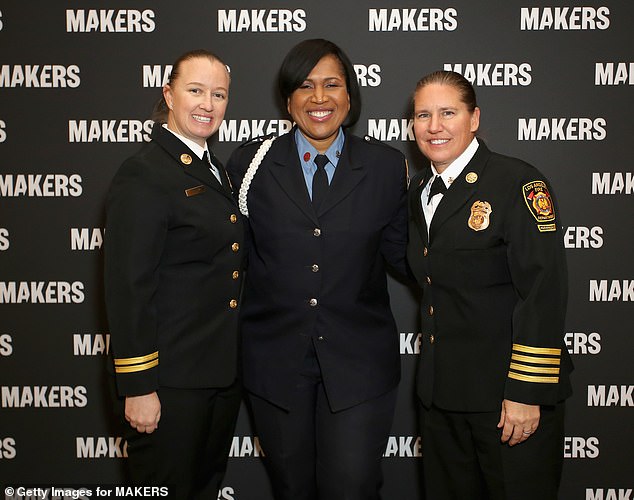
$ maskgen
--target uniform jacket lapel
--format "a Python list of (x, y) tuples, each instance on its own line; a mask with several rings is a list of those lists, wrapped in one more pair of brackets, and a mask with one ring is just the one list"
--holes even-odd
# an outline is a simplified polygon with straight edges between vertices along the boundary
[[(207, 162), (198, 158), (182, 141), (168, 131), (163, 129), (162, 125), (157, 123), (154, 127), (152, 133), (152, 139), (156, 142), (173, 157), (183, 170), (185, 174), (194, 178), (222, 194), (233, 199), (230, 189), (220, 184), (215, 176), (211, 171)], [(220, 172), (220, 175), (226, 177), (224, 173), (224, 168), (221, 164), (217, 166)]]
[(271, 159), (271, 174), (278, 183), (284, 192), (299, 209), (317, 225), (318, 221), (314, 212), (306, 185), (298, 155), (294, 139), (294, 129), (278, 139), (269, 152)]
[(217, 186), (224, 194), (228, 196), (233, 197), (234, 193), (232, 184), (223, 164), (214, 156), (213, 162), (219, 171), (219, 174), (222, 179), (222, 183), (221, 187), (216, 181)]
[(363, 159), (355, 155), (355, 151), (354, 142), (356, 138), (346, 133), (346, 138), (343, 149), (335, 170), (335, 173), (325, 198), (318, 211), (318, 216), (320, 216), (333, 208), (351, 192), (361, 181), (366, 175), (363, 163)]
[(318, 225), (318, 217), (332, 209), (356, 187), (366, 175), (362, 159), (355, 156), (354, 142), (356, 138), (348, 134), (328, 192), (321, 206), (317, 212), (313, 208), (306, 185), (295, 142), (294, 129), (278, 139), (279, 145), (275, 144), (269, 153), (271, 160), (271, 173), (285, 193), (311, 221)]
[(417, 184), (412, 186), (413, 190), (410, 206), (411, 212), (423, 242), (428, 243), (428, 233), (427, 224), (423, 213), (421, 197), (422, 193), (432, 174), (431, 168), (427, 167), (424, 171)]
[(465, 179), (469, 173), (475, 173), (480, 178), (489, 156), (489, 151), (481, 140), (479, 146), (474, 156), (471, 160), (465, 167), (458, 178), (456, 178), (444, 195), (435, 212), (432, 221), (429, 233), (429, 240), (433, 240), (434, 236), (448, 219), (465, 205), (477, 190), (478, 180), (470, 183)]

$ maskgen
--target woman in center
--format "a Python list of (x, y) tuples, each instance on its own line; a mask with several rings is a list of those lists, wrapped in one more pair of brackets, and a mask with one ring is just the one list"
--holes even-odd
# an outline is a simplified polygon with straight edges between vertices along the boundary
[(288, 53), (279, 70), (279, 94), (296, 127), (273, 142), (252, 141), (238, 148), (229, 160), (228, 171), (240, 189), (241, 210), (248, 215), (248, 271), (241, 319), (244, 380), (276, 500), (362, 500), (378, 499), (382, 482), (381, 459), (392, 423), (400, 374), (398, 335), (387, 291), (386, 264), (404, 276), (407, 238), (406, 163), (402, 153), (371, 138), (354, 137), (347, 129), (360, 115), (360, 93), (352, 64), (338, 46), (324, 39), (302, 41)]

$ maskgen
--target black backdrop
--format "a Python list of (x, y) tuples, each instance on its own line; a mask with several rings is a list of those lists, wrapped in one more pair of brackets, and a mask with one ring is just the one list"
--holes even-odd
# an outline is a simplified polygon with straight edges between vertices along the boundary
[[(634, 3), (617, 0), (599, 2), (481, 1), (279, 1), (38, 1), (0, 1), (0, 485), (121, 485), (125, 446), (110, 403), (105, 372), (108, 335), (102, 291), (103, 202), (108, 185), (119, 164), (147, 139), (150, 111), (171, 62), (183, 51), (201, 47), (216, 51), (231, 67), (232, 83), (229, 109), (213, 150), (225, 161), (233, 148), (254, 134), (282, 131), (290, 125), (276, 104), (273, 82), (281, 60), (290, 47), (304, 38), (326, 37), (343, 46), (356, 66), (364, 101), (362, 116), (353, 131), (386, 140), (407, 155), (412, 171), (424, 164), (413, 142), (409, 110), (412, 88), (421, 76), (438, 68), (456, 69), (474, 81), (482, 110), (480, 135), (493, 150), (531, 161), (547, 175), (559, 196), (570, 270), (570, 305), (565, 336), (576, 365), (573, 379), (575, 392), (568, 405), (564, 473), (561, 494), (562, 499), (619, 499), (632, 497), (633, 436), (632, 303), (634, 299), (633, 244), (634, 184), (631, 154), (634, 59), (631, 29), (634, 18)], [(412, 393), (417, 348), (416, 293), (391, 280), (390, 291), (401, 338), (403, 382), (400, 387), (398, 409), (384, 461), (386, 500), (420, 498), (417, 469), (421, 460)], [(271, 499), (256, 440), (243, 410), (236, 431), (225, 484), (220, 500), (264, 500)]]

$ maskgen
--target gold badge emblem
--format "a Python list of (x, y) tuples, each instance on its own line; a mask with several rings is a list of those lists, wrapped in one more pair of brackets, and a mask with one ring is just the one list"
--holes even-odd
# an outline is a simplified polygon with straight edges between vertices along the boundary
[(478, 179), (478, 175), (474, 172), (469, 172), (468, 174), (467, 172), (465, 179), (467, 182), (471, 184), (475, 183)]
[(186, 165), (188, 165), (192, 163), (192, 157), (188, 154), (185, 153), (180, 156), (180, 158), (181, 162)]
[(526, 204), (534, 218), (539, 222), (551, 222), (555, 220), (555, 213), (553, 203), (547, 186), (544, 181), (539, 180), (528, 183), (523, 186), (523, 194)]
[(537, 193), (533, 199), (533, 207), (536, 213), (540, 215), (547, 216), (551, 214), (553, 210), (549, 195), (542, 193)]
[(479, 201), (474, 202), (471, 208), (471, 214), (468, 220), (468, 227), (475, 231), (480, 231), (485, 229), (489, 226), (490, 218), (492, 211), (491, 205), (487, 202)]

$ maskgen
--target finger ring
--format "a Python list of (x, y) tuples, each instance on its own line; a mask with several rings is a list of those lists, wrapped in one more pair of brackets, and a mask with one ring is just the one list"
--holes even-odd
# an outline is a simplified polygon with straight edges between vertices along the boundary
[(531, 432), (523, 431), (521, 432), (525, 435), (529, 435), (533, 433)]

